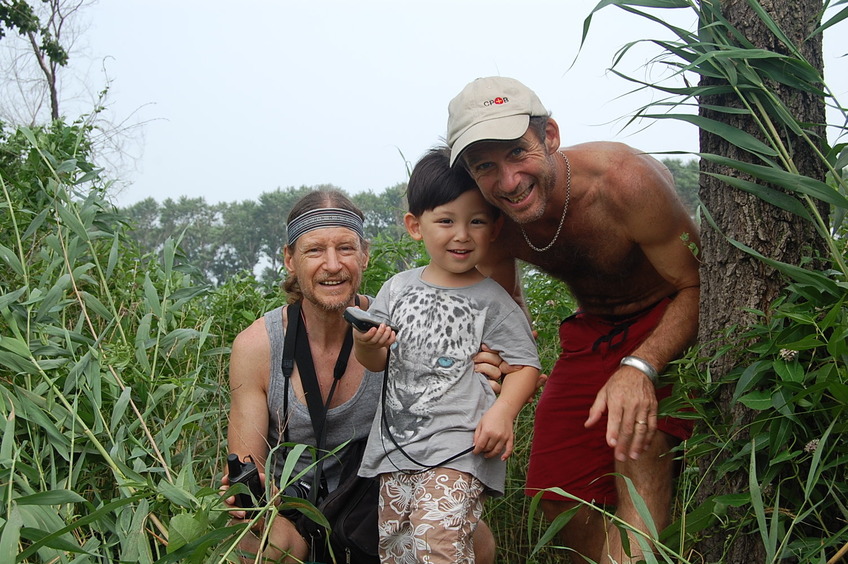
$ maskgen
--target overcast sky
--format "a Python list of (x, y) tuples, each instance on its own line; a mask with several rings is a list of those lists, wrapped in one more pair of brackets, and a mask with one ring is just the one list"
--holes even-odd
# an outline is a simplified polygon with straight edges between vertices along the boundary
[[(619, 140), (648, 151), (697, 150), (697, 131), (691, 126), (664, 121), (644, 130), (639, 124), (620, 131), (625, 117), (648, 100), (645, 95), (620, 97), (633, 86), (607, 72), (617, 48), (637, 38), (669, 36), (662, 27), (611, 7), (596, 16), (586, 44), (574, 65), (584, 21), (595, 1), (555, 0), (362, 0), (258, 1), (103, 0), (85, 10), (87, 25), (79, 43), (88, 62), (89, 84), (103, 84), (104, 69), (110, 80), (110, 113), (115, 121), (144, 122), (127, 148), (138, 157), (120, 172), (127, 184), (116, 200), (122, 206), (147, 198), (205, 197), (208, 203), (256, 199), (261, 193), (291, 186), (332, 184), (351, 192), (382, 190), (406, 179), (407, 167), (446, 135), (447, 102), (475, 77), (495, 75), (515, 77), (534, 89), (559, 123), (565, 145), (594, 140)], [(641, 66), (650, 54), (628, 56), (622, 69), (636, 76), (646, 76)], [(826, 68), (848, 74), (830, 46), (826, 34)], [(679, 25), (692, 26), (690, 12), (664, 10)]]

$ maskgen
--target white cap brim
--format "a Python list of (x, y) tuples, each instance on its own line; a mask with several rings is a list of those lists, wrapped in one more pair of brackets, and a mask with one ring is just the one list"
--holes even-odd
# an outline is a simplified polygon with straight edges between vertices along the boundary
[(522, 137), (528, 129), (530, 121), (530, 116), (526, 114), (499, 117), (472, 125), (454, 141), (451, 149), (450, 166), (453, 166), (456, 160), (467, 147), (476, 142), (488, 140), (492, 141), (513, 140)]

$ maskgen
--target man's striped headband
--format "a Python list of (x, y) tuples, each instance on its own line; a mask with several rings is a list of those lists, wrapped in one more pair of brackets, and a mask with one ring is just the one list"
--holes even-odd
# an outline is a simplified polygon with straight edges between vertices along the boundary
[(297, 239), (304, 234), (312, 230), (331, 227), (343, 227), (354, 231), (361, 239), (365, 240), (363, 221), (356, 213), (345, 209), (337, 208), (319, 208), (303, 213), (289, 223), (287, 229), (289, 246), (293, 246)]

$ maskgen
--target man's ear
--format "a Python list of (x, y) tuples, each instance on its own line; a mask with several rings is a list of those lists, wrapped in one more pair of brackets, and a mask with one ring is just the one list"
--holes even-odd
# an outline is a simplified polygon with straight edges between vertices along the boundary
[(293, 268), (292, 264), (293, 258), (293, 252), (289, 245), (285, 245), (283, 249), (284, 261), (284, 265), (287, 270), (289, 274), (293, 272)]
[(549, 155), (552, 154), (559, 150), (560, 146), (560, 137), (558, 125), (553, 118), (548, 118), (545, 129), (545, 144)]
[(369, 263), (370, 259), (370, 251), (365, 249), (364, 254), (364, 259), (362, 268), (363, 272), (367, 267)]
[(414, 240), (419, 241), (423, 238), (420, 231), (420, 222), (418, 218), (411, 213), (407, 212), (404, 216), (404, 223), (408, 233)]
[(490, 242), (494, 242), (499, 235), (504, 224), (504, 217), (503, 213), (500, 213), (493, 223), (492, 236), (491, 234)]

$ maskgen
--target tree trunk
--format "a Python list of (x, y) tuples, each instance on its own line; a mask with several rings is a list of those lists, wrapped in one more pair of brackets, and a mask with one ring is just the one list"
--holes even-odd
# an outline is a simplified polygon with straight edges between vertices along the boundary
[[(745, 327), (753, 320), (753, 315), (746, 313), (746, 307), (768, 312), (770, 304), (779, 294), (785, 283), (777, 271), (730, 245), (725, 237), (740, 241), (768, 257), (797, 265), (802, 256), (812, 256), (810, 249), (822, 248), (822, 242), (809, 223), (750, 194), (733, 188), (709, 176), (701, 174), (700, 196), (722, 233), (718, 232), (705, 222), (702, 227), (702, 291), (699, 340), (706, 348), (704, 357), (708, 357), (730, 341), (740, 349), (744, 343), (734, 342), (729, 329), (734, 326)], [(815, 67), (822, 69), (821, 35), (805, 43), (805, 39), (816, 28), (822, 5), (821, 0), (759, 0), (761, 5)], [(714, 530), (696, 549), (706, 562), (761, 563), (765, 558), (759, 534), (728, 536)], [(724, 17), (757, 47), (784, 54), (789, 52), (765, 26), (746, 0), (719, 0)], [(775, 93), (801, 122), (819, 124), (825, 123), (824, 99), (779, 85), (773, 85)], [(698, 465), (702, 468), (704, 486), (699, 495), (705, 500), (708, 496), (748, 491), (748, 475), (745, 471), (719, 477), (711, 470), (716, 460), (701, 460)], [(740, 102), (728, 95), (702, 97), (700, 115), (732, 125), (763, 139), (748, 116), (716, 112), (706, 106), (741, 107)], [(792, 148), (794, 161), (801, 174), (823, 180), (825, 173), (823, 166), (806, 144), (798, 139), (784, 135), (782, 140)], [(717, 136), (702, 130), (700, 136), (701, 151), (748, 162), (754, 161), (750, 155)], [(730, 408), (730, 400), (733, 390), (726, 385), (719, 400), (722, 412), (741, 434), (752, 417), (749, 410), (740, 405)], [(713, 360), (709, 366), (713, 381), (718, 381), (742, 360), (739, 353), (731, 353)], [(701, 173), (719, 173), (738, 177), (741, 173), (701, 160)], [(825, 136), (823, 125), (812, 128), (817, 135)], [(718, 84), (715, 79), (704, 77), (701, 84)]]

